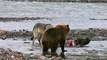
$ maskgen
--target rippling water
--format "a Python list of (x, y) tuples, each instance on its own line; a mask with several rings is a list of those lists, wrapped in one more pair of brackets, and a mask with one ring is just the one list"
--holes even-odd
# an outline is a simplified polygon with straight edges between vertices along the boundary
[(106, 8), (107, 4), (105, 3), (99, 3), (101, 4), (97, 3), (68, 3), (70, 2), (66, 3), (58, 3), (52, 2), (54, 3), (50, 2), (52, 3), (46, 2), (9, 2), (7, 1), (3, 2), (4, 1), (0, 2), (0, 16), (3, 17), (23, 17), (21, 16), (26, 17), (49, 17), (53, 18), (64, 19), (74, 20), (81, 19), (79, 20), (86, 19), (84, 20), (91, 18), (103, 19), (107, 18), (107, 6)]
[[(0, 4), (0, 17), (41, 17), (52, 18), (52, 21), (47, 21), (45, 22), (44, 20), (44, 23), (50, 23), (54, 25), (61, 24), (69, 24), (72, 29), (78, 29), (93, 28), (103, 28), (107, 29), (107, 20), (103, 20), (103, 19), (107, 19), (107, 6), (106, 8), (107, 4), (105, 3), (68, 3), (70, 2), (66, 3), (60, 3), (50, 2), (52, 3), (48, 2), (17, 2), (5, 1), (1, 1)], [(18, 23), (14, 22), (9, 22), (5, 23), (1, 22), (0, 27), (0, 29), (4, 29), (8, 30), (9, 29), (13, 30), (14, 28), (8, 28), (11, 27), (13, 24), (13, 27), (15, 26), (16, 28), (15, 29), (20, 29), (25, 28), (29, 30), (31, 30), (31, 29), (35, 23), (39, 22), (43, 22), (41, 21), (29, 21), (31, 22), (30, 24), (28, 20), (27, 24), (26, 22), (19, 22), (21, 23), (17, 22)], [(91, 19), (97, 19), (95, 20), (89, 20)], [(28, 27), (24, 26), (26, 25), (30, 26)]]

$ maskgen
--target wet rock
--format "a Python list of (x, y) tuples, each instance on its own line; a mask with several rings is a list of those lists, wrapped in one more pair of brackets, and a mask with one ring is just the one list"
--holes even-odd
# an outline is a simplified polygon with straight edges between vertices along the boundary
[(29, 51), (33, 51), (33, 49), (29, 49)]
[(46, 55), (47, 58), (51, 58), (53, 56), (49, 55)]
[(29, 58), (31, 59), (35, 59), (33, 60), (38, 59), (39, 59), (39, 55), (34, 55), (36, 54), (31, 53)]
[(26, 42), (23, 43), (32, 43), (30, 42), (24, 41)]
[(45, 56), (41, 56), (40, 59), (46, 60), (46, 57)]
[(0, 57), (4, 59), (5, 60), (24, 60), (24, 57), (22, 53), (21, 52), (13, 51), (9, 49), (5, 50), (6, 49), (2, 50), (4, 49), (0, 49), (1, 52), (0, 53), (1, 54)]
[(23, 39), (23, 41), (26, 41), (28, 39)]
[(58, 60), (56, 56), (53, 56), (49, 59), (54, 60)]
[(13, 40), (19, 40), (17, 38), (13, 38)]
[(32, 52), (30, 55), (30, 58), (34, 59), (35, 57), (35, 56)]
[(0, 31), (0, 38), (4, 40), (5, 40), (7, 36), (6, 35), (7, 31), (1, 30)]

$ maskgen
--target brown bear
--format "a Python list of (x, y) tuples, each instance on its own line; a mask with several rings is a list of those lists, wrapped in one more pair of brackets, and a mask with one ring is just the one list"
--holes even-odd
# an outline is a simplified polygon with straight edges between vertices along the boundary
[(57, 51), (58, 43), (60, 45), (61, 49), (62, 50), (61, 55), (64, 55), (64, 46), (67, 35), (69, 31), (70, 30), (69, 25), (57, 25), (56, 27), (48, 29), (49, 30), (46, 30), (42, 36), (41, 41), (42, 39), (43, 51), (43, 55), (45, 55), (49, 52), (47, 52), (50, 47), (51, 51), (51, 55), (53, 56), (57, 56), (56, 49)]

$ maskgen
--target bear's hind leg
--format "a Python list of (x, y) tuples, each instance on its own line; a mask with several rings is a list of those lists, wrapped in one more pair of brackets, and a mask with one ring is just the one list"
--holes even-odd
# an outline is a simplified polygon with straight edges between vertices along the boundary
[(54, 56), (58, 56), (56, 52), (58, 46), (59, 45), (55, 44), (57, 46), (51, 47), (51, 55)]

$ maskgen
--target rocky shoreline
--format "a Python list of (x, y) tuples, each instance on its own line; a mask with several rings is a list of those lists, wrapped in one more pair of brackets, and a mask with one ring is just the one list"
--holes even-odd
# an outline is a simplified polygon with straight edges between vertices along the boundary
[[(102, 39), (103, 40), (107, 40), (107, 29), (102, 29), (88, 28), (90, 29), (86, 29), (82, 30), (83, 29), (70, 30), (69, 35), (68, 33), (68, 38), (75, 39), (78, 37), (87, 37), (91, 39), (92, 40), (98, 40)], [(6, 37), (7, 38), (21, 37), (23, 38), (30, 37), (31, 37), (32, 33), (33, 32), (29, 31), (22, 29), (24, 30), (14, 31), (16, 30), (12, 31), (8, 31), (0, 30), (0, 38), (2, 38), (2, 39)]]
[[(107, 29), (97, 29), (97, 28), (89, 28), (89, 29), (77, 29), (77, 30), (71, 30), (68, 36), (69, 38), (76, 39), (77, 37), (87, 37), (90, 38), (91, 40), (97, 40), (98, 39), (99, 40), (101, 38), (101, 40), (107, 40), (106, 36), (107, 37)], [(99, 38), (99, 39), (98, 38)]]
[(28, 54), (26, 54), (21, 52), (13, 51), (10, 49), (6, 49), (0, 48), (0, 60), (32, 60), (32, 59), (36, 60), (34, 59), (39, 60), (43, 60), (40, 56), (36, 55), (32, 54), (34, 53)]

